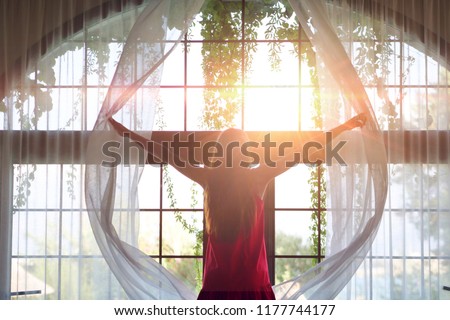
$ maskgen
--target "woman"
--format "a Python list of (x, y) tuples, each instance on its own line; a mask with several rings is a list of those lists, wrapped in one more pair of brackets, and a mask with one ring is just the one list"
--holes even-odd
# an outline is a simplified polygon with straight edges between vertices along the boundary
[[(208, 162), (202, 165), (190, 164), (185, 150), (176, 149), (180, 154), (175, 154), (173, 150), (169, 149), (167, 162), (189, 178), (200, 184), (204, 190), (204, 203), (206, 239), (207, 238), (204, 264), (203, 285), (197, 299), (229, 300), (234, 299), (275, 299), (269, 278), (264, 238), (264, 215), (263, 200), (266, 187), (271, 180), (292, 166), (287, 164), (302, 150), (305, 143), (313, 141), (317, 151), (307, 157), (311, 160), (323, 161), (326, 140), (323, 132), (310, 137), (299, 134), (289, 137), (281, 136), (274, 140), (250, 144), (250, 140), (244, 131), (236, 129), (228, 129), (219, 134), (215, 150)], [(363, 113), (330, 131), (335, 138), (343, 132), (364, 125), (366, 118)], [(145, 146), (149, 146), (149, 140), (129, 130), (111, 118), (110, 122), (120, 135), (126, 135)], [(163, 150), (153, 147), (152, 156), (162, 160)], [(249, 156), (260, 161), (253, 167), (249, 165)], [(246, 146), (252, 146), (254, 152), (250, 154)], [(276, 147), (284, 144), (282, 150)], [(273, 148), (268, 148), (268, 142)]]

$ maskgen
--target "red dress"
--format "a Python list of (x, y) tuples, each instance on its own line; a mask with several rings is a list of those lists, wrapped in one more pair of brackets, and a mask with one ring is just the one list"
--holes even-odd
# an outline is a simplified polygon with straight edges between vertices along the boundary
[(206, 249), (206, 253), (203, 278), (203, 286), (197, 299), (202, 300), (274, 300), (275, 298), (269, 278), (264, 237), (264, 205), (261, 199), (257, 197), (256, 214), (256, 222), (254, 227), (249, 236), (239, 235), (234, 242), (221, 242), (213, 237), (208, 237)]

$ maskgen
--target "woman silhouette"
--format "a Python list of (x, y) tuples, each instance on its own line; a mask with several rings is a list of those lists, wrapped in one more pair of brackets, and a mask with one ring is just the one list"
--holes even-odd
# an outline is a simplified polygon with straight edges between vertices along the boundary
[[(197, 299), (229, 300), (234, 299), (255, 299), (266, 300), (275, 298), (269, 278), (264, 237), (264, 211), (263, 200), (266, 187), (271, 180), (291, 167), (288, 163), (302, 150), (305, 143), (313, 141), (316, 146), (322, 146), (309, 156), (309, 160), (322, 161), (324, 157), (326, 139), (324, 133), (318, 133), (311, 136), (296, 134), (289, 137), (281, 136), (269, 142), (274, 146), (269, 154), (262, 144), (252, 143), (244, 131), (237, 129), (229, 129), (220, 133), (214, 146), (216, 151), (221, 150), (208, 159), (207, 164), (199, 165), (188, 162), (187, 150), (179, 151), (176, 155), (173, 149), (165, 150), (168, 155), (167, 162), (183, 174), (201, 185), (204, 190), (204, 203), (206, 242), (202, 288)], [(360, 114), (341, 125), (331, 130), (332, 136), (336, 137), (343, 132), (365, 124), (366, 118), (364, 114)], [(151, 141), (133, 132), (111, 118), (110, 122), (120, 135), (125, 135), (147, 147)], [(253, 159), (262, 159), (254, 166), (250, 166), (248, 149), (244, 152), (245, 146), (254, 148)], [(153, 148), (151, 156), (158, 159), (163, 159), (163, 149)], [(275, 147), (289, 142), (289, 148), (283, 148), (282, 152)]]

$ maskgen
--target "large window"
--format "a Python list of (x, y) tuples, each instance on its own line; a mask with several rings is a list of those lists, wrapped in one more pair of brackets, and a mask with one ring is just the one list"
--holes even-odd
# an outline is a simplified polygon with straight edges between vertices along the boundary
[[(63, 152), (46, 158), (35, 145), (41, 138), (59, 145), (73, 144), (82, 151), (85, 132), (92, 128), (111, 80), (128, 31), (142, 8), (137, 6), (87, 27), (44, 56), (27, 77), (32, 84), (30, 93), (14, 93), (7, 99), (16, 108), (8, 113), (18, 133), (15, 141), (30, 141), (14, 154), (14, 196), (12, 246), (12, 290), (18, 298), (39, 299), (106, 299), (125, 298), (124, 294), (102, 257), (91, 231), (84, 201), (84, 179), (83, 156)], [(315, 53), (286, 1), (273, 2), (243, 1), (207, 1), (189, 32), (166, 61), (158, 98), (154, 129), (168, 138), (175, 131), (219, 130), (232, 126), (251, 131), (290, 131), (322, 129), (320, 100), (315, 64)], [(421, 149), (419, 133), (401, 141), (401, 147), (389, 145), (391, 179), (385, 219), (367, 263), (373, 264), (373, 274), (357, 273), (357, 277), (373, 282), (371, 298), (420, 298), (421, 294), (414, 285), (417, 271), (430, 288), (437, 282), (450, 284), (450, 256), (446, 234), (437, 239), (427, 230), (442, 228), (450, 224), (449, 171), (448, 160), (441, 158), (433, 163), (404, 157), (409, 152), (414, 155)], [(203, 200), (201, 188), (166, 165), (146, 165), (139, 188), (140, 228), (139, 248), (176, 274), (197, 291), (201, 282), (203, 250)], [(326, 166), (310, 167), (300, 164), (277, 178), (268, 188), (265, 201), (266, 237), (271, 281), (276, 284), (305, 271), (326, 256)], [(393, 36), (383, 44), (390, 51), (388, 69), (379, 70), (389, 74), (383, 93), (369, 76), (368, 61), (361, 56), (361, 65), (357, 66), (389, 142), (405, 130), (438, 130), (448, 134), (448, 109), (440, 108), (442, 99), (448, 99), (449, 71), (418, 50), (403, 43), (401, 38)], [(361, 27), (350, 39), (356, 56), (369, 50), (361, 39), (366, 35)], [(427, 149), (440, 138), (422, 141)], [(391, 283), (386, 283), (384, 275), (393, 269)], [(387, 267), (386, 258), (395, 260), (394, 266)], [(423, 122), (423, 112), (429, 114), (430, 122)], [(434, 292), (432, 297), (445, 298), (444, 293)], [(356, 289), (350, 298), (359, 297)], [(0, 122), (0, 130), (8, 127)], [(66, 132), (75, 133), (75, 140)]]
[[(313, 106), (314, 89), (308, 59), (312, 52), (311, 47), (291, 11), (279, 3), (268, 6), (255, 3), (230, 2), (222, 4), (221, 12), (216, 12), (207, 4), (187, 36), (165, 63), (154, 130), (173, 131), (218, 130), (232, 126), (254, 131), (315, 129)], [(19, 292), (41, 290), (41, 294), (29, 297), (70, 299), (74, 298), (121, 297), (116, 291), (118, 285), (111, 274), (103, 272), (106, 268), (91, 233), (83, 196), (83, 167), (70, 159), (63, 159), (64, 164), (16, 164), (15, 169), (15, 196), (13, 243), (13, 284)], [(36, 70), (29, 75), (52, 105), (37, 121), (36, 130), (88, 130), (92, 127), (117, 63), (126, 31), (139, 10), (132, 10), (124, 14), (114, 16), (80, 33), (43, 58)], [(140, 248), (184, 279), (194, 289), (201, 281), (203, 248), (201, 233), (203, 229), (202, 190), (170, 167), (149, 165), (145, 168), (140, 185)], [(267, 236), (272, 282), (277, 283), (305, 270), (323, 257), (316, 239), (325, 236), (312, 231), (314, 213), (324, 211), (323, 201), (312, 204), (320, 195), (320, 184), (308, 181), (318, 170), (299, 166), (277, 179), (266, 195)], [(17, 129), (32, 125), (33, 103), (40, 107), (40, 102), (30, 97), (24, 104), (23, 113), (14, 113)], [(91, 288), (90, 279), (98, 276), (99, 271), (108, 285), (103, 288)], [(265, 17), (264, 9), (273, 17)]]

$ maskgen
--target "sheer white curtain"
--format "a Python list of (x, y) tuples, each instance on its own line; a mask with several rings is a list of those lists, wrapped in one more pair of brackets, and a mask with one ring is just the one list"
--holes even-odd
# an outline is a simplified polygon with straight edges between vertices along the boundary
[[(388, 142), (389, 152), (389, 188), (385, 211), (378, 234), (367, 257), (339, 298), (386, 299), (448, 299), (450, 295), (443, 287), (448, 286), (449, 278), (448, 248), (449, 212), (449, 161), (448, 157), (449, 103), (449, 22), (445, 17), (450, 13), (449, 1), (376, 1), (363, 2), (345, 1), (328, 1), (328, 11), (330, 19), (346, 48), (373, 104), (376, 116)], [(362, 53), (368, 57), (361, 61)]]
[[(118, 171), (116, 167), (107, 167), (102, 164), (102, 144), (119, 139), (107, 119), (120, 111), (122, 122), (131, 129), (151, 131), (153, 127), (153, 117), (155, 112), (156, 94), (159, 85), (163, 63), (166, 58), (182, 39), (194, 16), (199, 11), (203, 1), (173, 1), (161, 0), (150, 2), (141, 14), (129, 34), (109, 90), (90, 139), (88, 148), (89, 162), (98, 164), (88, 164), (86, 168), (86, 199), (93, 231), (103, 255), (111, 269), (129, 297), (133, 299), (192, 299), (196, 296), (183, 283), (158, 263), (137, 249), (138, 216), (138, 184), (144, 160), (138, 156), (133, 159), (123, 159), (124, 163)], [(127, 230), (125, 240), (116, 230)], [(112, 130), (111, 135), (105, 134), (106, 130)], [(96, 130), (102, 134), (95, 136)]]
[[(318, 67), (321, 78), (321, 100), (327, 126), (332, 127), (335, 122), (348, 116), (352, 110), (359, 112), (369, 110), (372, 120), (368, 127), (363, 129), (361, 137), (346, 136), (352, 151), (343, 158), (350, 161), (346, 167), (334, 166), (328, 168), (327, 186), (329, 230), (328, 234), (327, 259), (309, 272), (280, 286), (286, 294), (295, 297), (301, 294), (311, 298), (415, 299), (436, 299), (450, 296), (442, 289), (448, 282), (448, 252), (445, 245), (449, 226), (449, 162), (448, 158), (449, 88), (448, 76), (449, 56), (448, 52), (449, 26), (442, 12), (449, 13), (450, 7), (446, 1), (290, 1), (316, 50), (319, 60)], [(383, 139), (376, 124), (384, 131), (389, 153), (389, 167), (384, 154)], [(383, 211), (385, 197), (388, 201)], [(303, 288), (296, 292), (297, 285)]]
[(328, 167), (327, 197), (328, 207), (327, 215), (331, 230), (327, 234), (327, 251), (325, 260), (307, 272), (275, 287), (278, 297), (285, 299), (307, 298), (312, 299), (332, 299), (342, 290), (364, 259), (376, 234), (383, 212), (387, 191), (387, 168), (384, 144), (372, 107), (359, 77), (335, 30), (332, 25), (323, 1), (289, 1), (316, 51), (318, 58), (319, 81), (321, 89), (321, 103), (324, 116), (325, 129), (330, 129), (355, 114), (366, 113), (369, 121), (360, 132), (354, 132), (341, 138), (347, 141), (347, 152), (343, 157), (345, 163), (335, 163)]

